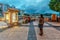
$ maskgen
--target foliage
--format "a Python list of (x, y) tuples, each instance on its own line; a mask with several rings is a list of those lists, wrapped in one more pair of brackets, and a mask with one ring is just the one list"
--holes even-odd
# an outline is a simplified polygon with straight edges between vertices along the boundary
[(60, 12), (60, 0), (51, 0), (49, 4), (50, 9), (51, 9), (57, 12)]
[(24, 14), (25, 16), (29, 16), (29, 14)]

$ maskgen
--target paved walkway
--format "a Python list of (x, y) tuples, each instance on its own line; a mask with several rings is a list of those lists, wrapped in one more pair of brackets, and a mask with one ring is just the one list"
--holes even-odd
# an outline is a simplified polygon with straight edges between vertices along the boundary
[(4, 28), (8, 27), (7, 23), (6, 23), (2, 21), (0, 21), (0, 29), (3, 28)]
[(48, 24), (56, 29), (60, 31), (60, 23), (56, 22), (47, 22), (47, 24)]
[[(12, 28), (7, 29), (1, 32), (0, 33), (0, 40), (60, 40), (60, 31), (54, 28), (55, 27), (50, 27), (50, 25), (46, 23), (44, 25), (44, 34), (41, 38), (41, 36), (39, 36), (39, 30), (37, 24), (38, 26), (38, 22), (36, 21), (34, 22), (33, 22), (26, 24), (22, 24), (24, 25), (17, 27), (19, 26), (16, 26)], [(37, 26), (34, 26), (35, 25)], [(46, 26), (47, 26), (47, 27), (46, 28)]]
[(58, 22), (47, 22), (50, 24), (54, 26), (60, 27), (60, 23)]

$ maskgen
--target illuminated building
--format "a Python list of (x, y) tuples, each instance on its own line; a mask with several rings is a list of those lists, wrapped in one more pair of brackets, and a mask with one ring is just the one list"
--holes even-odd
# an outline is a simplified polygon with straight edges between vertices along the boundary
[(5, 14), (5, 18), (6, 22), (10, 25), (17, 25), (18, 23), (18, 12), (20, 11), (13, 8), (9, 8), (7, 12)]

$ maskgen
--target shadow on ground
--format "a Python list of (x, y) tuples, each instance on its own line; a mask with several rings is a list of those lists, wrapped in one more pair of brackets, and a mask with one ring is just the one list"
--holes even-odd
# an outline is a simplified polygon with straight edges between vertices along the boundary
[(52, 27), (60, 31), (60, 26), (57, 26), (47, 23), (48, 24)]
[(12, 25), (11, 27), (3, 28), (0, 29), (0, 32), (2, 32), (13, 27)]

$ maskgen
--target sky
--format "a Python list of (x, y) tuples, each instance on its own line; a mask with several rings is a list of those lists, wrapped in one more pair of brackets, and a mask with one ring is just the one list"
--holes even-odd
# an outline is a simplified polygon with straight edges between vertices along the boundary
[(0, 0), (0, 3), (7, 4), (9, 4), (11, 7), (13, 5), (17, 8), (21, 10), (23, 10), (27, 13), (56, 13), (57, 14), (59, 12), (56, 12), (50, 9), (48, 5), (50, 1), (51, 0)]

